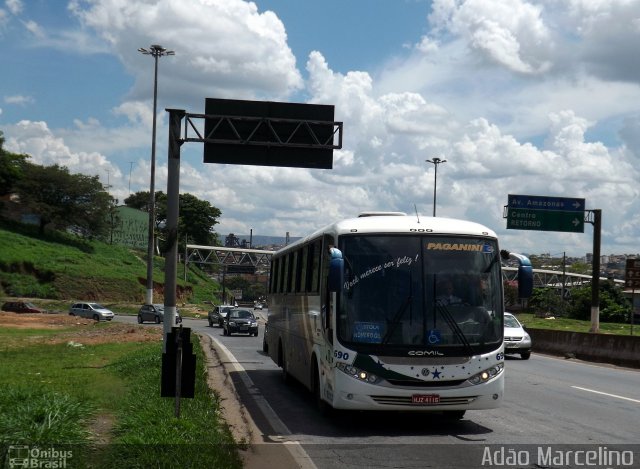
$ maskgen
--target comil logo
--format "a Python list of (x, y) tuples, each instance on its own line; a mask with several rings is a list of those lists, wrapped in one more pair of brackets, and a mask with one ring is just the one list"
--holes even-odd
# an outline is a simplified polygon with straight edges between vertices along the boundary
[(61, 469), (70, 467), (69, 461), (73, 456), (72, 450), (62, 450), (51, 447), (43, 447), (23, 445), (8, 445), (7, 452), (6, 463), (5, 467), (12, 468), (38, 468)]

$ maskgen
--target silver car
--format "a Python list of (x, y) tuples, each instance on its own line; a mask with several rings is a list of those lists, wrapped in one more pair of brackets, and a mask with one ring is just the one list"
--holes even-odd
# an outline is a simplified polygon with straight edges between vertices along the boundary
[(113, 312), (104, 306), (98, 303), (88, 302), (80, 302), (72, 304), (69, 313), (72, 316), (76, 316), (93, 319), (97, 321), (104, 320), (112, 320), (115, 315)]
[(506, 312), (504, 314), (504, 340), (505, 354), (514, 353), (520, 354), (521, 358), (525, 360), (530, 358), (532, 343), (531, 337), (529, 335), (524, 329), (522, 325), (513, 314)]
[[(145, 322), (153, 322), (157, 324), (164, 322), (164, 304), (144, 304), (140, 309), (137, 317), (139, 325)], [(178, 311), (176, 310), (177, 315), (176, 318), (176, 323), (178, 324), (182, 322), (182, 319)]]
[(223, 322), (229, 311), (235, 307), (234, 305), (220, 305), (214, 307), (208, 314), (208, 322), (210, 327), (214, 327), (212, 326), (216, 323), (219, 327), (223, 327)]

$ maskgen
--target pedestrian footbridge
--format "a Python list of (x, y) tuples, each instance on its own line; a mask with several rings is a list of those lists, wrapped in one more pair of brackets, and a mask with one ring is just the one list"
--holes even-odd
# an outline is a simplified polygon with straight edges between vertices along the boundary
[[(268, 271), (275, 251), (241, 248), (243, 247), (225, 247), (188, 244), (186, 252), (186, 263), (226, 265), (248, 265), (258, 268), (263, 268)], [(590, 275), (541, 269), (533, 269), (534, 287), (539, 288), (548, 287), (569, 289), (591, 283), (592, 276)], [(517, 281), (517, 267), (502, 267), (504, 281)], [(624, 285), (624, 280), (613, 280), (617, 284)], [(601, 276), (599, 280), (610, 280)]]

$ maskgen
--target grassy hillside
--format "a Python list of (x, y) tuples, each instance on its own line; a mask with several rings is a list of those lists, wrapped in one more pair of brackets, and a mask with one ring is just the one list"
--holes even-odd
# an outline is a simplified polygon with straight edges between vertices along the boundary
[[(139, 303), (144, 300), (146, 286), (146, 253), (119, 246), (81, 239), (76, 236), (58, 232), (49, 232), (42, 236), (38, 235), (35, 227), (0, 221), (0, 296), (65, 300), (81, 299), (108, 302), (126, 302)], [(183, 272), (179, 266), (178, 281), (179, 301), (197, 303), (214, 300), (219, 288), (217, 283), (212, 281), (200, 271), (190, 269), (185, 283)], [(154, 287), (157, 293), (161, 294), (164, 281), (164, 259), (157, 256), (154, 260)]]

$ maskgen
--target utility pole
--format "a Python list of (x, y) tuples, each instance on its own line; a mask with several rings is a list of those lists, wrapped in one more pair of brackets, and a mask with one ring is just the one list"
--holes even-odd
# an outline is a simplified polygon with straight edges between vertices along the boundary
[(155, 217), (155, 170), (156, 124), (157, 90), (158, 58), (162, 56), (174, 55), (175, 51), (169, 51), (165, 48), (159, 45), (151, 45), (149, 49), (139, 48), (138, 51), (145, 55), (151, 55), (154, 59), (154, 82), (153, 105), (152, 128), (151, 168), (150, 183), (149, 215), (147, 261), (147, 268), (146, 291), (145, 304), (153, 304), (153, 272)]
[(131, 179), (132, 167), (134, 163), (135, 162), (129, 162), (130, 164), (129, 179), (128, 183), (128, 187), (129, 195), (131, 194)]
[(426, 160), (426, 162), (434, 164), (434, 180), (433, 203), (433, 217), (437, 216), (436, 215), (436, 200), (437, 178), (437, 169), (439, 164), (446, 163), (447, 161), (446, 159), (442, 159), (437, 157), (434, 157), (434, 158), (430, 160)]
[(599, 291), (600, 257), (601, 231), (601, 223), (602, 209), (593, 209), (593, 225), (594, 229), (593, 240), (593, 251), (592, 274), (592, 290), (591, 313), (591, 325), (590, 332), (595, 333), (599, 333)]

